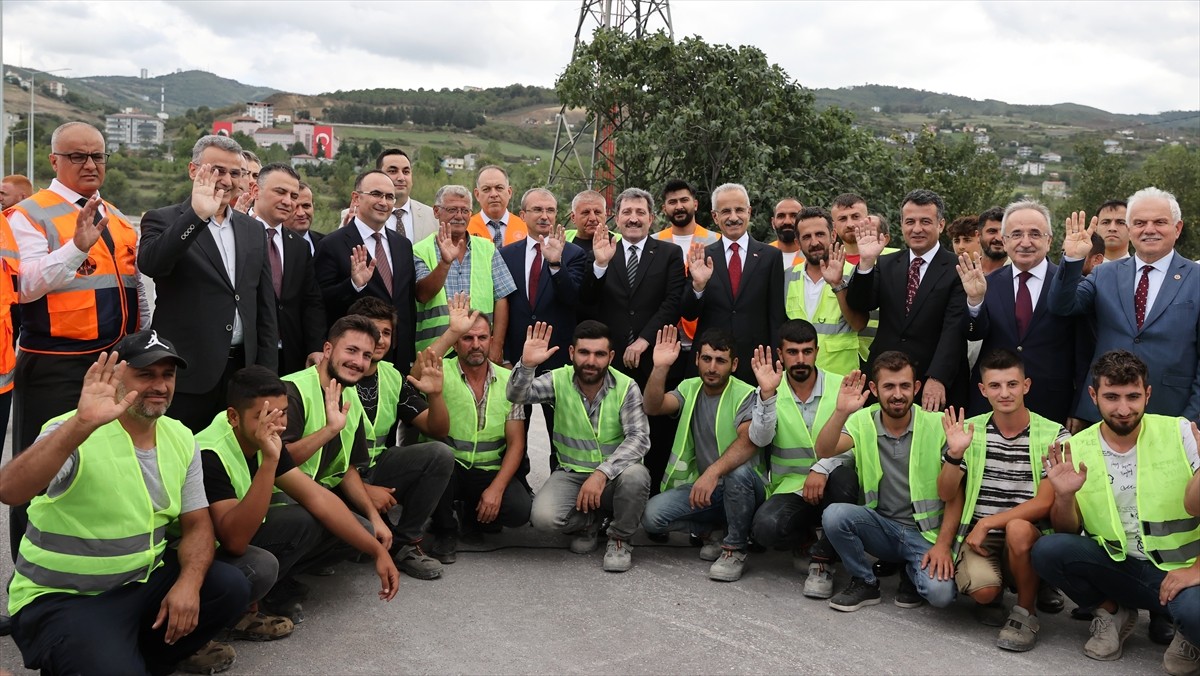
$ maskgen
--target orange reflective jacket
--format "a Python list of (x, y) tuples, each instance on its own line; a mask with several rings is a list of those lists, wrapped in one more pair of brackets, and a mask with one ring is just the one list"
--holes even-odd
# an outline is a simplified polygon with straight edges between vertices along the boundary
[(4, 216), (0, 214), (0, 394), (10, 391), (13, 386), (13, 379), (16, 357), (13, 342), (13, 326), (11, 312), (11, 306), (19, 301), (13, 280), (19, 269), (19, 255), (16, 244), (7, 220)]
[[(510, 214), (501, 246), (524, 240), (528, 234), (527, 224), (520, 218), (514, 214)], [(468, 224), (468, 233), (492, 241), (492, 234), (483, 218), (482, 212), (473, 215)]]

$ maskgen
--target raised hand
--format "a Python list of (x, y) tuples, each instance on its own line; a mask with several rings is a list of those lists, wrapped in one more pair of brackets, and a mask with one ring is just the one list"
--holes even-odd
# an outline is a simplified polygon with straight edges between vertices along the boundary
[(820, 261), (820, 270), (823, 278), (829, 286), (836, 286), (842, 282), (844, 273), (845, 255), (844, 248), (840, 242), (834, 242), (831, 247), (827, 260)]
[(956, 266), (957, 273), (962, 283), (969, 304), (975, 306), (982, 304), (986, 296), (987, 284), (985, 275), (982, 267), (980, 255), (965, 252), (959, 255), (959, 262)]
[(326, 426), (333, 430), (340, 432), (345, 426), (350, 404), (342, 402), (342, 387), (336, 380), (331, 378), (328, 384), (323, 388), (326, 419)]
[(209, 164), (203, 164), (197, 169), (194, 177), (190, 203), (193, 210), (200, 218), (206, 220), (212, 217), (220, 210), (226, 191), (218, 186), (215, 168)]
[(885, 245), (879, 235), (878, 229), (869, 221), (862, 221), (854, 225), (854, 231), (860, 257), (859, 268), (864, 270), (873, 268)]
[(939, 381), (932, 377), (928, 377), (921, 391), (922, 396), (921, 407), (927, 411), (941, 411), (947, 402), (945, 386)]
[(961, 408), (956, 413), (953, 406), (947, 408), (942, 417), (942, 424), (945, 434), (948, 448), (947, 452), (952, 458), (961, 459), (972, 442), (975, 429), (974, 423), (967, 423), (965, 411)]
[(416, 362), (411, 373), (406, 378), (418, 391), (427, 396), (438, 394), (442, 392), (444, 383), (443, 366), (443, 361), (430, 347), (423, 350), (417, 355)]
[(96, 361), (88, 369), (84, 378), (76, 413), (76, 417), (89, 429), (96, 429), (116, 419), (132, 405), (139, 393), (135, 390), (127, 392), (123, 398), (118, 396), (121, 375), (126, 367), (125, 362), (119, 360), (119, 355), (115, 352), (100, 354)]
[(109, 220), (108, 216), (103, 217), (98, 223), (94, 223), (94, 218), (98, 211), (102, 201), (97, 194), (93, 194), (87, 201), (77, 217), (76, 227), (73, 237), (73, 242), (79, 251), (88, 252), (100, 237), (103, 230), (107, 227)]
[(664, 366), (669, 366), (675, 363), (681, 351), (681, 345), (677, 337), (678, 331), (677, 327), (673, 325), (667, 325), (657, 331), (656, 338), (656, 343), (652, 354), (653, 366), (657, 367)]
[(1079, 463), (1078, 471), (1074, 468), (1069, 440), (1061, 443), (1056, 442), (1050, 446), (1049, 451), (1044, 461), (1047, 471), (1047, 478), (1051, 483), (1056, 495), (1060, 495), (1064, 497), (1072, 496), (1080, 490), (1086, 481), (1087, 471), (1085, 463)]
[(763, 400), (768, 399), (775, 394), (782, 380), (783, 374), (782, 364), (773, 359), (771, 347), (760, 345), (754, 349), (751, 364), (755, 377), (760, 389), (760, 395)]
[(524, 366), (532, 368), (540, 365), (559, 350), (558, 346), (551, 347), (549, 343), (552, 335), (553, 328), (545, 322), (539, 322), (527, 328), (527, 337), (523, 347), (521, 361)]
[(447, 224), (441, 224), (436, 235), (436, 243), (441, 257), (441, 261), (449, 265), (464, 255), (467, 247), (467, 238), (471, 235), (465, 235), (459, 242), (455, 243), (451, 234), (451, 227)]
[(861, 409), (869, 397), (869, 392), (866, 388), (867, 377), (858, 369), (852, 371), (844, 377), (837, 396), (836, 410), (847, 416)]
[(540, 239), (542, 246), (542, 254), (543, 258), (547, 264), (557, 264), (561, 262), (563, 250), (566, 244), (565, 233), (565, 228), (559, 224), (551, 228), (551, 233), (547, 236), (542, 236)]
[(285, 430), (286, 411), (277, 408), (273, 409), (269, 408), (268, 403), (264, 401), (263, 405), (257, 414), (258, 420), (258, 426), (253, 438), (265, 457), (278, 461), (283, 445), (280, 434)]
[(593, 255), (597, 266), (604, 269), (611, 261), (615, 254), (617, 244), (611, 239), (609, 230), (607, 224), (601, 223), (597, 228), (593, 237)]
[(1065, 221), (1065, 236), (1062, 246), (1064, 255), (1073, 258), (1081, 259), (1086, 258), (1090, 254), (1092, 246), (1092, 235), (1098, 224), (1098, 218), (1093, 216), (1089, 224), (1085, 228), (1086, 212), (1078, 211), (1072, 213)]
[(466, 292), (456, 292), (448, 302), (449, 324), (448, 331), (455, 335), (461, 336), (469, 332), (482, 312), (478, 310), (472, 310), (470, 306), (470, 295)]
[(375, 267), (375, 261), (369, 257), (367, 249), (365, 245), (360, 245), (352, 248), (350, 261), (351, 271), (351, 281), (356, 288), (361, 288), (366, 286), (374, 273)]
[(355, 219), (357, 212), (357, 204), (352, 203), (348, 209), (345, 215), (342, 220), (340, 227), (344, 227), (349, 224)]
[(713, 263), (711, 257), (706, 257), (704, 245), (693, 241), (687, 253), (687, 263), (689, 275), (691, 276), (694, 291), (703, 291), (711, 278), (713, 271)]
[(249, 209), (255, 200), (254, 194), (249, 189), (240, 194), (233, 206), (234, 209), (243, 213), (247, 213)]

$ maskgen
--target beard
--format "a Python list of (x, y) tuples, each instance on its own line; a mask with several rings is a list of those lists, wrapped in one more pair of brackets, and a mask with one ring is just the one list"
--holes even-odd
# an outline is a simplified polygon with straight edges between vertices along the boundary
[(693, 213), (689, 213), (685, 210), (678, 210), (670, 214), (669, 220), (673, 226), (680, 227), (688, 225), (692, 220), (694, 215)]
[(782, 243), (789, 244), (796, 242), (797, 238), (797, 233), (795, 229), (791, 228), (782, 228), (777, 231), (778, 240)]
[(828, 249), (823, 249), (817, 252), (804, 251), (804, 257), (809, 265), (819, 266), (821, 262), (828, 262)]

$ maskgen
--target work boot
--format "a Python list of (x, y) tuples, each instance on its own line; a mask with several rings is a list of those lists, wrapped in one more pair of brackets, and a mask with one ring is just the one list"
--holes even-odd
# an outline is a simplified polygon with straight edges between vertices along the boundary
[(230, 644), (213, 641), (209, 641), (195, 653), (176, 665), (177, 670), (187, 673), (200, 674), (214, 674), (228, 670), (234, 663), (236, 659), (236, 652)]
[(919, 607), (924, 604), (924, 600), (919, 594), (915, 584), (906, 569), (901, 572), (899, 587), (894, 602), (897, 607), (909, 609)]
[(699, 554), (699, 558), (704, 561), (712, 562), (718, 560), (722, 554), (722, 541), (725, 534), (721, 531), (713, 531), (703, 536), (702, 545)]
[(828, 601), (830, 608), (845, 612), (853, 612), (865, 606), (879, 604), (881, 599), (878, 580), (871, 585), (861, 578), (853, 577), (850, 582), (849, 586)]
[(589, 526), (575, 533), (570, 545), (570, 551), (576, 554), (584, 555), (595, 551), (598, 546), (598, 528), (595, 526)]
[(721, 556), (710, 565), (709, 578), (716, 581), (730, 582), (739, 580), (744, 570), (747, 553), (745, 549), (737, 549), (723, 548)]
[(443, 573), (443, 568), (440, 562), (424, 553), (418, 541), (401, 546), (393, 558), (395, 564), (399, 570), (417, 579), (428, 580), (439, 578)]
[(1200, 676), (1200, 652), (1195, 645), (1186, 640), (1180, 632), (1176, 631), (1174, 638), (1163, 657), (1163, 669), (1172, 676)]
[(803, 588), (803, 595), (808, 598), (827, 599), (833, 595), (833, 580), (832, 576), (833, 570), (832, 566), (823, 563), (813, 562), (808, 565), (808, 575)]
[(614, 538), (609, 538), (603, 560), (603, 570), (610, 572), (624, 572), (629, 570), (632, 566), (631, 548), (624, 541)]
[(1032, 615), (1025, 609), (1019, 605), (1013, 607), (1003, 627), (999, 633), (996, 644), (1000, 649), (1017, 652), (1029, 651), (1036, 646), (1038, 632), (1040, 628), (1040, 623), (1037, 617)]
[(429, 554), (443, 564), (447, 565), (455, 563), (457, 559), (457, 535), (451, 531), (444, 533), (437, 533), (433, 535), (433, 540)]
[(1126, 608), (1118, 606), (1116, 613), (1110, 613), (1102, 608), (1096, 608), (1090, 629), (1091, 635), (1084, 648), (1085, 655), (1093, 659), (1103, 661), (1112, 661), (1120, 658), (1123, 651), (1123, 643), (1133, 631), (1137, 617), (1136, 612)]

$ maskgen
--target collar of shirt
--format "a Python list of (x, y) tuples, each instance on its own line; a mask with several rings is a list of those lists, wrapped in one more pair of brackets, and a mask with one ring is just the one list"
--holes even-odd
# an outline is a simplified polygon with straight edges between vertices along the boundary
[(748, 248), (749, 236), (747, 231), (738, 240), (729, 240), (722, 237), (722, 241), (727, 257), (730, 253), (730, 248), (732, 244), (737, 243), (739, 246), (739, 252), (746, 252)]
[(1140, 276), (1142, 268), (1147, 265), (1160, 272), (1164, 275), (1166, 275), (1175, 254), (1173, 250), (1169, 255), (1163, 257), (1153, 263), (1147, 263), (1141, 259), (1137, 254), (1133, 256), (1135, 264), (1135, 283), (1137, 276)]
[[(811, 393), (808, 400), (801, 400), (795, 392), (789, 385), (788, 389), (791, 391), (794, 401), (799, 404), (809, 404), (815, 402), (817, 398), (823, 396), (823, 390), (825, 378), (824, 371), (817, 369), (816, 382)], [(785, 378), (787, 377), (785, 373)]]
[[(1043, 258), (1043, 260), (1028, 271), (1032, 277), (1040, 281), (1044, 281), (1047, 273), (1049, 264), (1047, 259)], [(1014, 266), (1011, 268), (1014, 281), (1018, 281), (1021, 271)]]
[[(364, 243), (372, 247), (374, 246), (375, 242), (374, 238), (375, 230), (373, 230), (357, 217), (354, 218), (354, 223)], [(384, 241), (386, 247), (386, 228), (382, 228), (378, 231), (384, 235)], [(368, 250), (373, 254), (374, 248)]]
[(616, 383), (615, 377), (612, 374), (610, 366), (606, 371), (603, 381), (594, 399), (589, 400), (583, 392), (578, 383), (577, 378), (572, 378), (572, 385), (581, 396), (584, 401), (591, 405), (603, 400), (610, 388), (614, 387)]
[(533, 255), (535, 245), (541, 244), (540, 240), (536, 239), (533, 235), (529, 235), (526, 239), (526, 252), (527, 258), (531, 260)]
[(480, 216), (486, 227), (490, 221), (498, 220), (504, 228), (508, 225), (511, 214), (507, 209), (499, 219), (493, 219), (481, 210)]
[[(934, 246), (929, 250), (923, 254), (920, 255), (924, 262), (922, 267), (929, 265), (940, 249), (940, 242), (935, 242)], [(909, 251), (909, 266), (917, 256), (910, 248)]]
[(624, 248), (625, 258), (628, 259), (630, 247), (637, 246), (639, 247), (638, 253), (640, 259), (645, 252), (647, 243), (649, 238), (643, 239), (637, 242), (631, 242), (623, 237), (620, 241)]
[[(84, 197), (55, 178), (48, 187), (49, 190), (57, 194), (65, 200), (75, 205), (79, 199), (85, 199)], [(107, 213), (102, 202), (100, 208), (102, 214)], [(99, 196), (98, 191), (95, 195)]]
[(913, 432), (915, 420), (915, 411), (910, 410), (911, 415), (907, 426), (904, 432), (898, 436), (893, 436), (884, 425), (882, 419), (882, 410), (877, 410), (872, 413), (878, 436), (887, 436), (894, 439), (901, 439)]
[[(490, 384), (496, 382), (497, 376), (496, 378), (494, 367), (490, 360), (486, 362), (487, 368), (487, 379)], [(467, 376), (463, 367), (461, 357), (456, 364), (460, 375), (465, 383), (467, 380)]]
[(412, 214), (411, 205), (411, 199), (409, 199), (403, 204), (396, 204), (393, 209), (393, 213), (399, 209), (404, 209), (406, 214), (410, 215)]
[(216, 227), (220, 230), (222, 230), (226, 227), (232, 225), (232, 207), (226, 209), (225, 218), (222, 220), (218, 220), (216, 213), (207, 221), (208, 224)]
[(276, 234), (280, 242), (282, 241), (282, 226), (272, 226), (260, 218), (257, 218), (258, 221), (263, 224), (265, 230), (273, 230)]

